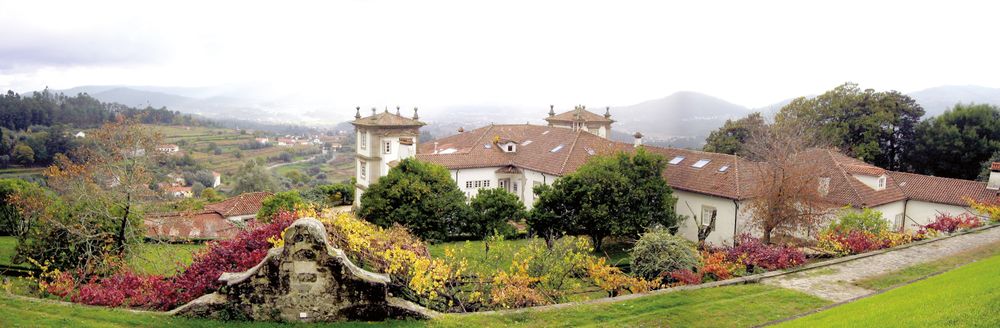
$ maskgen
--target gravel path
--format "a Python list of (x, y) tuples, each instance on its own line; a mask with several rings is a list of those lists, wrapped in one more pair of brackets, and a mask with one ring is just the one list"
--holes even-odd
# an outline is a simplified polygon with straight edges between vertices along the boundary
[(840, 302), (874, 293), (874, 291), (852, 285), (853, 282), (899, 270), (915, 265), (940, 259), (968, 250), (1000, 241), (1000, 227), (992, 228), (925, 244), (888, 252), (855, 260), (763, 280), (763, 283), (801, 291), (836, 302)]

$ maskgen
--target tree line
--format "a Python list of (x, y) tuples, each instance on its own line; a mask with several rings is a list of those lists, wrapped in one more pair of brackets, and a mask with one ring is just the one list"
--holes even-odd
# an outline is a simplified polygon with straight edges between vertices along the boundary
[(981, 179), (984, 168), (991, 161), (1000, 160), (1000, 107), (986, 104), (958, 104), (941, 115), (921, 120), (925, 111), (914, 99), (896, 91), (878, 91), (860, 88), (854, 83), (846, 83), (811, 99), (801, 96), (780, 109), (775, 115), (773, 122), (769, 122), (758, 112), (736, 120), (730, 120), (709, 135), (703, 150), (745, 156), (749, 155), (746, 146), (755, 130), (764, 129), (774, 125), (799, 126), (813, 134), (821, 144), (836, 148), (848, 155), (885, 169), (961, 179)]
[(113, 122), (120, 117), (146, 124), (162, 124), (203, 125), (208, 122), (164, 108), (136, 108), (114, 103), (104, 103), (84, 93), (72, 96), (52, 92), (46, 89), (29, 95), (22, 95), (9, 91), (0, 97), (0, 167), (16, 164), (26, 166), (44, 166), (52, 164), (56, 154), (66, 154), (80, 142), (73, 137), (78, 129), (93, 128), (109, 122)]

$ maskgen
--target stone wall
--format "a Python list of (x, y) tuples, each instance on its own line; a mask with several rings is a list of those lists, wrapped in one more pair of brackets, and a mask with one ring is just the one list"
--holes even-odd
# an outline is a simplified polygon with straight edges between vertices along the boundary
[(263, 321), (302, 321), (383, 320), (389, 318), (429, 318), (435, 314), (431, 311), (406, 301), (391, 297), (387, 288), (389, 278), (385, 275), (369, 272), (354, 265), (341, 250), (330, 246), (325, 228), (317, 219), (304, 218), (296, 221), (284, 233), (284, 247), (271, 249), (265, 258), (256, 266), (244, 272), (223, 274), (219, 279), (226, 284), (216, 293), (206, 295), (175, 310), (176, 314), (182, 315), (228, 319), (243, 319)]

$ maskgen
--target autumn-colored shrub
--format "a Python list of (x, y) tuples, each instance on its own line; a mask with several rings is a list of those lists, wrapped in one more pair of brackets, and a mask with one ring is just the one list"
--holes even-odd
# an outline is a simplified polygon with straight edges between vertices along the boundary
[(947, 233), (952, 233), (958, 230), (970, 229), (982, 226), (983, 222), (977, 217), (968, 213), (962, 213), (958, 215), (951, 215), (942, 213), (936, 214), (936, 216), (934, 221), (924, 226), (924, 227)]
[(745, 265), (740, 262), (728, 260), (726, 251), (709, 251), (702, 253), (703, 265), (698, 271), (702, 279), (708, 281), (719, 281), (741, 276), (747, 273)]
[(702, 276), (690, 270), (686, 269), (681, 269), (669, 273), (670, 279), (675, 282), (675, 285), (689, 285), (700, 284), (702, 281)]
[(1000, 223), (1000, 198), (996, 198), (991, 200), (978, 201), (970, 198), (967, 198), (966, 200), (971, 208), (978, 214), (989, 219), (991, 221), (996, 223)]
[(745, 265), (747, 271), (754, 271), (757, 267), (768, 271), (785, 269), (795, 267), (804, 263), (805, 259), (804, 253), (797, 248), (792, 246), (782, 245), (771, 245), (765, 244), (759, 239), (747, 234), (742, 234), (738, 236), (736, 245), (725, 249), (727, 260), (739, 263)]

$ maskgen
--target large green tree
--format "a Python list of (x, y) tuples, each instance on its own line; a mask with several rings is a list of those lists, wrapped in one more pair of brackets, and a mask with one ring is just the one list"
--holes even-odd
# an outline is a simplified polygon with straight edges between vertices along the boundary
[(980, 174), (983, 163), (989, 160), (992, 154), (1000, 150), (1000, 110), (997, 106), (981, 104), (969, 105), (959, 104), (939, 116), (921, 122), (917, 128), (917, 137), (914, 149), (907, 157), (915, 172), (937, 176), (966, 179), (975, 179)]
[(232, 192), (235, 195), (248, 192), (275, 191), (277, 188), (276, 184), (270, 173), (266, 169), (263, 164), (255, 160), (249, 160), (239, 170), (233, 179), (234, 185)]
[(878, 166), (893, 170), (905, 169), (903, 157), (914, 148), (912, 141), (916, 133), (916, 126), (924, 112), (923, 108), (910, 97), (895, 91), (878, 92), (872, 89), (860, 89), (856, 83), (846, 83), (813, 98), (798, 98), (782, 108), (776, 116), (776, 123), (807, 126), (814, 130), (825, 143), (839, 148), (846, 153)]
[(442, 166), (409, 158), (403, 160), (386, 175), (370, 186), (362, 195), (358, 215), (368, 221), (383, 227), (400, 224), (421, 238), (433, 242), (441, 241), (450, 235), (457, 232), (458, 222), (469, 216), (469, 210), (464, 193), (459, 190), (456, 184), (451, 178), (448, 170)]
[(496, 234), (502, 234), (513, 230), (509, 222), (520, 222), (526, 217), (525, 205), (518, 199), (516, 195), (501, 188), (480, 190), (470, 202), (471, 213), (463, 223), (464, 232), (483, 239), (487, 253), (489, 249), (489, 236)]
[(282, 211), (293, 211), (298, 207), (304, 204), (305, 202), (298, 191), (292, 190), (274, 194), (263, 199), (261, 208), (257, 214), (257, 218), (263, 222), (270, 222), (276, 214)]
[(552, 226), (543, 228), (532, 228), (540, 233), (558, 233), (562, 230), (572, 233), (585, 234), (592, 238), (595, 248), (599, 250), (605, 237), (616, 235), (636, 238), (648, 228), (658, 225), (665, 227), (674, 227), (678, 221), (674, 208), (676, 200), (662, 175), (666, 162), (662, 156), (651, 153), (640, 147), (633, 154), (621, 153), (610, 156), (593, 157), (576, 171), (556, 180), (550, 188), (540, 188), (540, 208), (533, 213), (531, 223), (568, 223), (569, 227)]
[(765, 128), (767, 124), (759, 112), (755, 112), (743, 118), (735, 120), (727, 120), (722, 127), (716, 130), (712, 131), (706, 140), (706, 144), (703, 148), (704, 151), (737, 155), (743, 155), (744, 144), (749, 140), (754, 130)]

